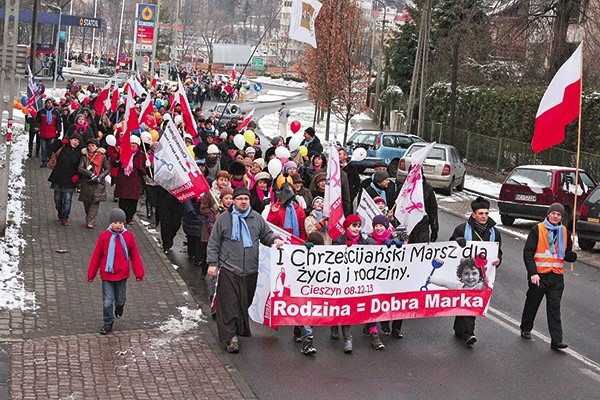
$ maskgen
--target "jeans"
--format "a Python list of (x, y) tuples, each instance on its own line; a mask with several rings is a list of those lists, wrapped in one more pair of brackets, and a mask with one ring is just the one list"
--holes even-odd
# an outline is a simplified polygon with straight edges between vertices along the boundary
[(114, 322), (114, 305), (123, 306), (126, 301), (126, 288), (127, 278), (119, 281), (109, 281), (103, 280), (102, 283), (103, 307), (103, 322), (106, 324)]
[(302, 343), (303, 342), (309, 340), (311, 340), (313, 336), (313, 330), (312, 326), (304, 325), (306, 326), (300, 326), (301, 336)]
[(51, 154), (50, 150), (50, 147), (54, 139), (48, 139), (42, 138), (40, 137), (41, 160), (44, 165), (48, 163)]
[(70, 215), (72, 200), (74, 189), (54, 189), (54, 200), (56, 209), (60, 220), (68, 220)]

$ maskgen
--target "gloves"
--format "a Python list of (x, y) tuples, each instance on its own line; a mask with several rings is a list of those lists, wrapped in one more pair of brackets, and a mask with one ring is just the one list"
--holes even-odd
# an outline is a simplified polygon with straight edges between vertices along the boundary
[(397, 240), (395, 243), (395, 244), (397, 248), (401, 248), (404, 242), (400, 240)]
[(314, 244), (311, 242), (308, 241), (304, 243), (304, 246), (309, 250), (314, 247)]
[(76, 184), (78, 183), (80, 178), (78, 174), (76, 174), (71, 177), (71, 179), (72, 183)]
[(435, 231), (435, 230), (431, 232), (430, 238), (430, 242), (436, 242), (438, 237), (438, 231)]
[(63, 138), (65, 139), (62, 139), (61, 143), (62, 141), (62, 145), (63, 144), (65, 145), (69, 143), (69, 139)]
[(567, 262), (571, 263), (576, 261), (577, 259), (577, 253), (576, 253), (572, 251), (568, 251), (565, 253), (564, 260), (566, 262)]
[(466, 245), (466, 241), (464, 237), (459, 237), (455, 239), (455, 240), (459, 246), (464, 248)]
[(386, 248), (391, 248), (392, 244), (394, 244), (394, 241), (389, 239), (384, 242), (384, 244), (388, 247)]

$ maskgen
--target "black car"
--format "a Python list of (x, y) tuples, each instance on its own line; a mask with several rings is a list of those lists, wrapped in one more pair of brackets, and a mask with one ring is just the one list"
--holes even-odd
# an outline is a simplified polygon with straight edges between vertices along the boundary
[(579, 209), (579, 215), (576, 226), (576, 230), (579, 246), (583, 250), (592, 250), (596, 242), (600, 240), (600, 186), (594, 189), (588, 196)]

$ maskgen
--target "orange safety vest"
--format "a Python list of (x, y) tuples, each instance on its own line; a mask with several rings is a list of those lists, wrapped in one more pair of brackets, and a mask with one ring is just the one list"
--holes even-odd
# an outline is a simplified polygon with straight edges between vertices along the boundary
[[(552, 272), (556, 274), (563, 274), (564, 266), (564, 259), (558, 257), (558, 243), (553, 243), (555, 250), (555, 254), (550, 253), (550, 245), (548, 239), (548, 230), (543, 223), (538, 223), (538, 241), (534, 259), (538, 274), (546, 274)], [(567, 232), (566, 227), (562, 226), (564, 238), (567, 239)]]

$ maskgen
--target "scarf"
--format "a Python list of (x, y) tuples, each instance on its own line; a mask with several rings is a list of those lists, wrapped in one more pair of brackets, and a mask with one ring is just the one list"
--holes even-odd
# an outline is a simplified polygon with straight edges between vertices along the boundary
[(109, 273), (114, 273), (114, 259), (116, 242), (116, 238), (119, 237), (120, 239), (121, 245), (125, 255), (126, 259), (129, 260), (129, 257), (126, 243), (124, 238), (123, 233), (127, 231), (124, 227), (120, 232), (113, 231), (109, 226), (108, 231), (112, 233), (109, 243), (107, 262), (105, 267), (105, 271)]
[(300, 232), (299, 228), (298, 217), (295, 210), (293, 202), (289, 202), (291, 203), (286, 207), (286, 211), (284, 223), (284, 229), (291, 229), (293, 234), (293, 235), (300, 237)]
[(348, 231), (346, 231), (346, 236), (347, 238), (346, 245), (349, 246), (353, 245), (358, 244), (360, 236), (360, 234), (354, 236)]
[(46, 109), (46, 121), (48, 125), (50, 125), (52, 124), (53, 116), (53, 109)]
[(127, 164), (124, 168), (124, 172), (126, 176), (130, 176), (131, 172), (133, 171), (134, 167), (133, 162), (134, 164), (134, 158), (137, 153), (138, 153), (139, 149), (140, 148), (136, 148), (138, 149), (132, 150), (132, 154), (129, 161), (128, 166)]
[[(487, 226), (478, 223), (474, 221), (470, 221), (476, 226), (471, 227), (471, 223), (467, 223), (465, 227), (464, 239), (468, 241), (473, 241), (473, 229), (478, 235), (482, 242), (483, 241), (483, 237), (485, 233)], [(489, 242), (495, 242), (495, 229), (492, 227), (489, 228), (490, 235)]]
[(82, 125), (76, 123), (75, 125), (74, 123), (75, 128), (75, 132), (79, 132), (83, 135), (86, 132), (89, 125), (90, 124), (86, 123)]
[(240, 181), (232, 179), (230, 181), (230, 185), (235, 188), (236, 187), (241, 187), (245, 186), (245, 181), (243, 179)]
[(392, 232), (388, 229), (386, 229), (382, 234), (378, 234), (374, 231), (372, 232), (372, 236), (376, 243), (375, 244), (379, 245), (383, 244), (391, 238), (391, 236)]
[[(103, 160), (102, 153), (98, 152), (92, 153), (94, 154), (87, 153), (87, 156), (90, 164), (94, 165), (93, 172), (95, 175), (99, 175), (101, 171), (102, 161)], [(100, 156), (98, 159), (96, 158), (99, 154)]]
[(239, 212), (236, 207), (232, 207), (231, 211), (232, 217), (232, 226), (231, 241), (240, 241), (240, 233), (244, 248), (248, 248), (253, 247), (253, 244), (249, 228), (246, 221), (246, 217), (250, 214), (251, 209), (250, 207), (243, 213)]
[(561, 222), (557, 225), (553, 225), (548, 221), (548, 217), (542, 222), (548, 231), (548, 241), (551, 254), (556, 254), (555, 242), (558, 242), (558, 258), (563, 259), (564, 257), (565, 251), (564, 232), (562, 228), (563, 226)]
[(268, 189), (267, 187), (267, 191), (264, 191), (258, 188), (259, 187), (255, 185), (255, 191), (260, 202), (264, 201), (265, 197), (268, 197), (270, 193), (269, 187)]
[(373, 181), (370, 185), (370, 187), (374, 189), (378, 196), (383, 198), (385, 200), (385, 204), (387, 204), (387, 199), (386, 194), (384, 190), (377, 187)]

